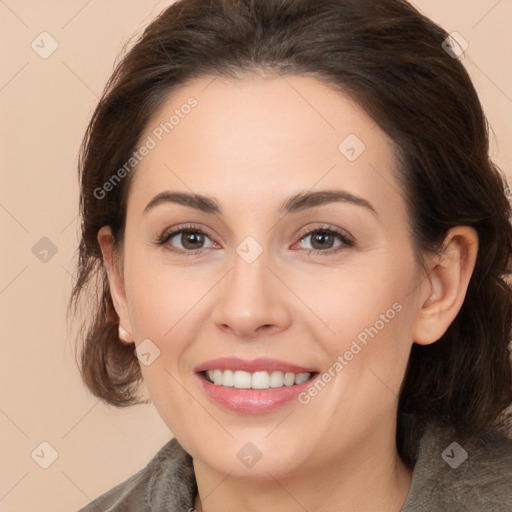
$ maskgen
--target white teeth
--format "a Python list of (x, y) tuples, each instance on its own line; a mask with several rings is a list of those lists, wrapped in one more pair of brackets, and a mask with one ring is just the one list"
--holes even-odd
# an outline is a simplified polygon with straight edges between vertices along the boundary
[(309, 378), (311, 374), (307, 373), (302, 373), (295, 376), (295, 384), (301, 384), (307, 381)]
[(239, 389), (263, 389), (276, 388), (301, 384), (305, 382), (311, 377), (311, 373), (302, 373), (296, 374), (292, 372), (273, 371), (270, 375), (265, 371), (259, 371), (252, 373), (239, 370), (236, 371), (215, 369), (206, 371), (208, 379), (216, 385), (221, 385), (227, 387), (233, 387)]
[(294, 385), (295, 381), (295, 374), (290, 372), (287, 372), (284, 377), (284, 385), (286, 386), (290, 386)]
[(225, 371), (220, 373), (222, 373), (222, 381), (219, 383), (222, 385), (231, 387), (234, 386), (234, 373), (230, 370), (225, 370)]
[(270, 376), (270, 382), (269, 384), (271, 388), (278, 388), (283, 386), (284, 384), (284, 376), (283, 372), (279, 371), (273, 371)]
[[(246, 389), (251, 388), (251, 373), (244, 371), (235, 371), (233, 378), (233, 387), (240, 389)], [(224, 382), (221, 383), (224, 385)]]
[(223, 380), (223, 375), (222, 377), (223, 372), (220, 370), (216, 369), (213, 373), (213, 380), (215, 384), (220, 385), (222, 384)]
[(251, 387), (254, 389), (268, 389), (270, 380), (269, 374), (265, 371), (259, 371), (261, 372), (256, 372), (252, 374)]

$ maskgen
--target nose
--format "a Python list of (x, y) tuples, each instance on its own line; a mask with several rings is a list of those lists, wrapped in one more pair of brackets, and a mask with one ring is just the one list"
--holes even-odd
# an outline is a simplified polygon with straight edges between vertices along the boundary
[(220, 289), (217, 296), (218, 301), (214, 307), (212, 316), (215, 324), (220, 330), (240, 338), (251, 339), (278, 333), (289, 326), (291, 319), (290, 312), (286, 301), (289, 291), (278, 278), (274, 269), (270, 270), (265, 251), (254, 261), (249, 263), (237, 254), (234, 255), (233, 266), (231, 270), (219, 285)]

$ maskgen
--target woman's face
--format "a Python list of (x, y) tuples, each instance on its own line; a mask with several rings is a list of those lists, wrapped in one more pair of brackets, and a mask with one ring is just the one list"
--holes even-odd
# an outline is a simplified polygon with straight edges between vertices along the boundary
[[(246, 74), (239, 80), (203, 78), (189, 82), (169, 98), (149, 124), (140, 142), (149, 148), (136, 169), (129, 192), (123, 255), (124, 300), (118, 310), (122, 324), (135, 339), (143, 375), (151, 400), (174, 435), (194, 458), (223, 473), (268, 478), (268, 472), (277, 477), (364, 457), (368, 461), (393, 444), (398, 395), (411, 347), (418, 312), (425, 297), (411, 243), (405, 203), (395, 176), (393, 143), (356, 103), (313, 78), (290, 76), (270, 79)], [(171, 194), (196, 195), (209, 200), (173, 201)], [(218, 384), (206, 381), (205, 368)], [(190, 232), (165, 236), (184, 227)], [(310, 378), (300, 385), (288, 385)]]

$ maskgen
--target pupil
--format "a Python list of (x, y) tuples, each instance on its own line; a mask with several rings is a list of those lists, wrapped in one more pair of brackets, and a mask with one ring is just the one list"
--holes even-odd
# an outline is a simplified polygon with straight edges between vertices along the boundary
[(183, 232), (184, 240), (185, 238), (185, 242), (184, 244), (182, 240), (182, 243), (185, 248), (193, 248), (191, 249), (198, 248), (193, 244), (200, 245), (203, 241), (203, 235), (193, 231), (185, 231), (187, 232)]
[(316, 242), (320, 240), (320, 248), (325, 248), (328, 244), (329, 248), (331, 244), (328, 243), (328, 241), (326, 245), (326, 239), (332, 238), (332, 235), (327, 233), (328, 232), (318, 232), (313, 238), (313, 245), (315, 245), (315, 241)]

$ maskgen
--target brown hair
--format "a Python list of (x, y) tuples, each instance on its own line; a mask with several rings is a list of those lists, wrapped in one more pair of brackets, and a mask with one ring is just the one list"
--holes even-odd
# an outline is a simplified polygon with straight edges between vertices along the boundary
[(100, 198), (96, 192), (129, 160), (151, 117), (174, 89), (194, 77), (221, 75), (235, 78), (247, 71), (312, 76), (351, 96), (397, 144), (397, 176), (409, 209), (411, 235), (419, 263), (423, 265), (425, 255), (439, 252), (448, 229), (460, 225), (474, 226), (479, 236), (479, 253), (462, 308), (442, 338), (430, 346), (413, 345), (398, 405), (397, 448), (404, 462), (413, 462), (424, 425), (434, 420), (455, 428), (460, 440), (468, 439), (490, 425), (502, 430), (508, 429), (505, 411), (512, 402), (512, 366), (510, 356), (512, 317), (512, 294), (510, 282), (512, 246), (511, 207), (505, 193), (506, 179), (489, 157), (488, 125), (474, 87), (463, 65), (445, 50), (446, 32), (403, 0), (181, 0), (168, 7), (151, 23), (116, 68), (91, 119), (80, 150), (79, 171), (81, 183), (80, 209), (82, 221), (77, 280), (69, 304), (74, 314), (90, 287), (95, 294), (90, 317), (83, 323), (79, 338), (83, 340), (79, 366), (86, 387), (96, 396), (118, 408), (146, 402), (135, 396), (143, 377), (133, 346), (119, 342), (115, 312), (97, 238), (98, 229), (109, 224), (113, 230), (116, 247), (122, 246), (127, 194), (133, 172)]

